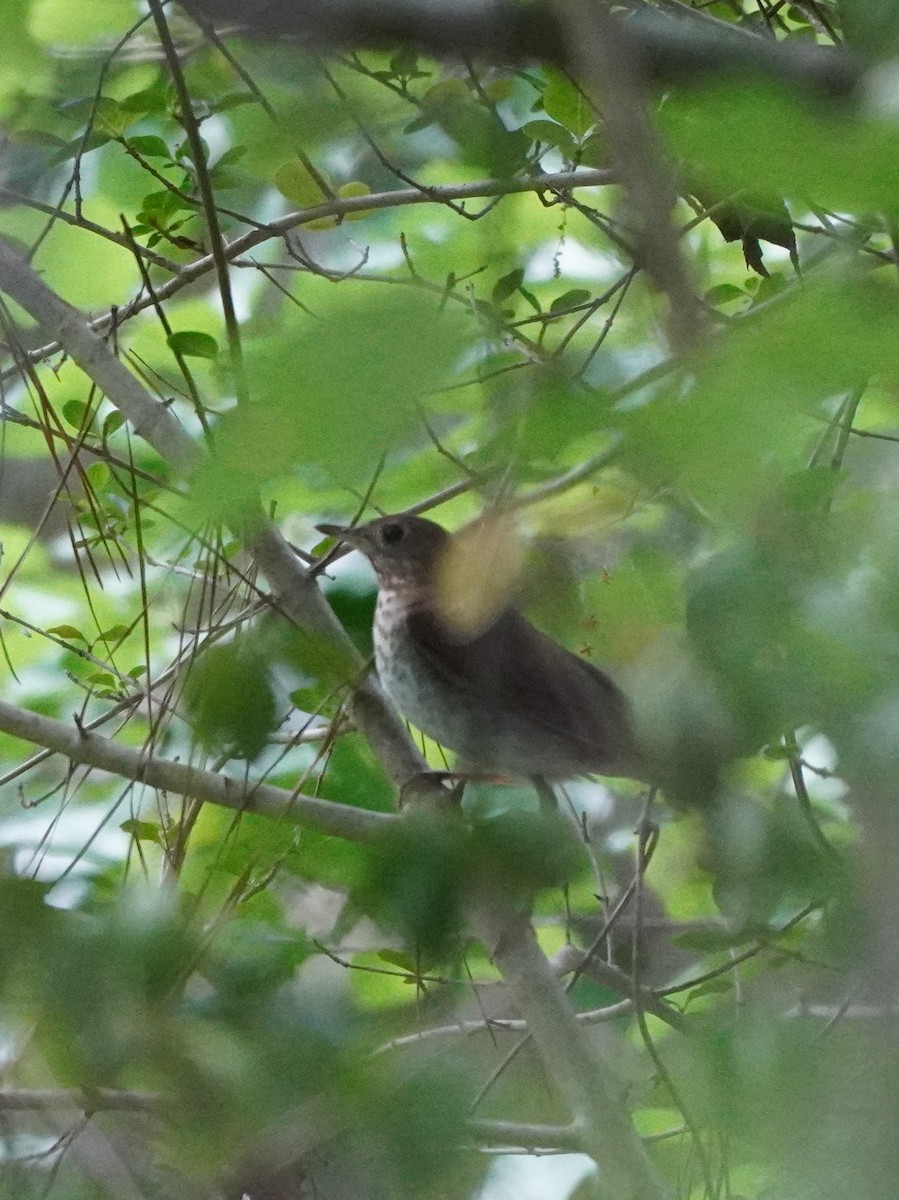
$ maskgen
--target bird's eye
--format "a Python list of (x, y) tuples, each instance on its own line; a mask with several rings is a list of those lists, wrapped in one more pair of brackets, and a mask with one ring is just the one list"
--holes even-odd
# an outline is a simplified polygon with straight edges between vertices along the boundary
[(386, 544), (395, 544), (403, 538), (404, 534), (404, 528), (399, 524), (388, 524), (383, 526), (381, 531), (382, 541)]

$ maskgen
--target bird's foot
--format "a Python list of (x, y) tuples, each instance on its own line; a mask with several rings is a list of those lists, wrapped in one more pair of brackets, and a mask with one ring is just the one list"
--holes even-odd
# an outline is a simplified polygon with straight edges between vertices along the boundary
[[(421, 772), (413, 776), (402, 785), (399, 795), (399, 805), (402, 809), (408, 801), (436, 798), (441, 805), (445, 804), (456, 806), (461, 800), (466, 784), (475, 783), (508, 784), (512, 781), (506, 776), (476, 772), (435, 770)], [(444, 785), (448, 783), (453, 784), (448, 790)]]

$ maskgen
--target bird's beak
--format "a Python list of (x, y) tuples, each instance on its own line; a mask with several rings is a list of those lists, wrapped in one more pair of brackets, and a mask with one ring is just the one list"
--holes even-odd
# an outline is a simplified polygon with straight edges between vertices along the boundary
[(337, 538), (342, 539), (347, 532), (346, 528), (330, 524), (320, 524), (315, 526), (316, 530), (323, 534)]
[(354, 548), (362, 548), (363, 544), (363, 537), (359, 536), (359, 532), (362, 527), (343, 527), (331, 524), (321, 524), (314, 527), (320, 532), (324, 534), (335, 538)]

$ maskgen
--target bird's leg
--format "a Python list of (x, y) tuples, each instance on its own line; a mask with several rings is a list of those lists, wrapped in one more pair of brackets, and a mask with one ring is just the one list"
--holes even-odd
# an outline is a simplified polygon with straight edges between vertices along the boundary
[(534, 775), (530, 777), (540, 802), (541, 808), (544, 812), (550, 812), (554, 813), (558, 811), (558, 803), (557, 798), (552, 788), (544, 776)]
[(447, 804), (455, 805), (461, 798), (465, 784), (472, 782), (482, 782), (502, 784), (509, 782), (506, 776), (463, 771), (448, 771), (434, 770), (420, 772), (409, 779), (401, 786), (399, 797), (399, 807), (403, 808), (407, 800), (413, 798), (416, 794), (429, 795), (433, 798), (435, 788), (448, 782), (454, 786), (448, 791), (444, 790)]
[[(401, 810), (406, 807), (407, 802), (418, 800), (438, 801), (440, 807), (446, 806), (455, 806), (461, 798), (461, 793), (464, 783), (460, 785), (451, 772), (433, 770), (420, 772), (406, 780), (399, 789), (398, 805)], [(448, 790), (443, 786), (446, 781), (454, 782), (454, 786)]]

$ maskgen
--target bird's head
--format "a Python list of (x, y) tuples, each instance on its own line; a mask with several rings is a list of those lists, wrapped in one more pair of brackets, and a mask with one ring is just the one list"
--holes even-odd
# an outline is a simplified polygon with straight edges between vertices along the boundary
[(384, 588), (420, 587), (432, 584), (439, 559), (450, 541), (450, 536), (442, 527), (431, 521), (415, 516), (397, 515), (382, 517), (361, 526), (342, 527), (328, 524), (317, 525), (317, 529), (358, 549), (370, 560), (377, 574), (380, 586)]

